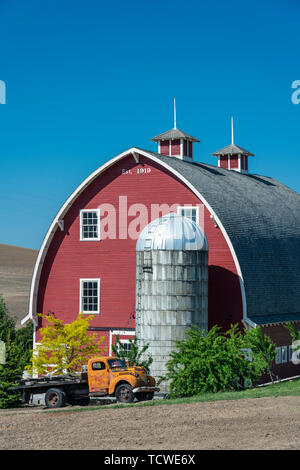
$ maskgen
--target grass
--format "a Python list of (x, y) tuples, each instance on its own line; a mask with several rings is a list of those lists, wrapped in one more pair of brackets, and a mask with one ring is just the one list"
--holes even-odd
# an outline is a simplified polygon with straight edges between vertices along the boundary
[(239, 391), (235, 391), (212, 393), (207, 393), (200, 395), (189, 397), (169, 399), (162, 399), (145, 402), (126, 404), (91, 406), (76, 408), (72, 408), (52, 410), (46, 410), (49, 412), (69, 412), (90, 411), (98, 409), (114, 409), (128, 407), (141, 407), (150, 406), (173, 405), (178, 405), (194, 403), (210, 402), (224, 400), (232, 400), (258, 398), (269, 397), (275, 398), (281, 396), (300, 396), (300, 379), (295, 379), (276, 384)]

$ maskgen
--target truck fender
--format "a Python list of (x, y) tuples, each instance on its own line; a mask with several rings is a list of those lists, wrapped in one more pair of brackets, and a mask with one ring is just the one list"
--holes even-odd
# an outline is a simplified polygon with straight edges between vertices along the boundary
[(121, 377), (117, 377), (112, 380), (109, 385), (109, 392), (108, 390), (109, 395), (113, 395), (117, 386), (121, 383), (127, 383), (133, 387), (131, 388), (134, 388), (136, 383), (136, 378), (133, 376), (128, 375)]

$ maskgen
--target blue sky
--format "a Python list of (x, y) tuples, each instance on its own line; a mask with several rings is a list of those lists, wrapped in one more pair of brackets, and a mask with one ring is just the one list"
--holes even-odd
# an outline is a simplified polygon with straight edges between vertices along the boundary
[(250, 163), (251, 172), (274, 177), (300, 193), (300, 106), (292, 103), (292, 82), (300, 79), (300, 2), (296, 0), (225, 1), (173, 0), (90, 0), (84, 1), (52, 0), (34, 1), (0, 0), (0, 42), (1, 46), (0, 79), (6, 83), (6, 104), (0, 104), (0, 243), (38, 249), (53, 218), (68, 196), (88, 174), (110, 158), (130, 147), (135, 146), (156, 151), (156, 145), (149, 138), (173, 127), (173, 96), (177, 101), (177, 127), (201, 140), (195, 147), (195, 159), (207, 163), (217, 163), (211, 153), (230, 143), (230, 115), (235, 119), (235, 142), (255, 154)]

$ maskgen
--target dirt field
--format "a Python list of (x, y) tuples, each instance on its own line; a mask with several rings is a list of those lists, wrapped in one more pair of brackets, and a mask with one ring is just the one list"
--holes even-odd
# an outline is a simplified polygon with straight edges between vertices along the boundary
[(34, 250), (7, 245), (0, 244), (0, 294), (2, 294), (8, 308), (10, 315), (16, 318), (17, 322), (17, 326), (20, 326), (20, 321), (28, 312), (28, 303), (31, 278), (35, 262), (38, 252)]
[(228, 449), (300, 449), (300, 397), (279, 397), (277, 398), (243, 399), (232, 401), (224, 401), (179, 405), (164, 405), (152, 407), (141, 407), (118, 409), (101, 409), (90, 411), (68, 413), (29, 409), (16, 411), (0, 410), (0, 449), (33, 449), (37, 450), (56, 449), (63, 449), (148, 450), (192, 450), (211, 449), (215, 450)]

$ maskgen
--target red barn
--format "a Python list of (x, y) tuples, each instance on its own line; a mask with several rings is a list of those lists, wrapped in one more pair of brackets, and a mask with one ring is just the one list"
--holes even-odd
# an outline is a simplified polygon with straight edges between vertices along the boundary
[(31, 318), (35, 324), (35, 342), (39, 342), (41, 322), (36, 313), (53, 314), (67, 323), (73, 321), (79, 312), (95, 315), (90, 328), (105, 337), (105, 345), (109, 353), (117, 333), (124, 342), (135, 335), (136, 242), (141, 230), (151, 221), (170, 212), (176, 212), (191, 218), (202, 226), (209, 245), (208, 320), (209, 328), (216, 323), (226, 329), (234, 322), (249, 328), (261, 325), (277, 344), (277, 372), (282, 377), (300, 374), (299, 366), (292, 364), (291, 338), (282, 323), (289, 321), (300, 326), (300, 195), (272, 178), (251, 174), (248, 170), (248, 159), (252, 154), (233, 143), (214, 154), (218, 159), (218, 167), (193, 161), (193, 144), (199, 140), (175, 128), (153, 138), (158, 144), (158, 153), (133, 147), (114, 157), (89, 175), (71, 195), (55, 217), (43, 241), (35, 266), (31, 287), (29, 312), (23, 322)]

